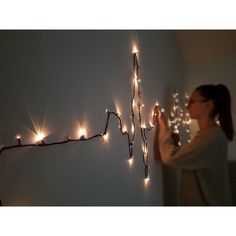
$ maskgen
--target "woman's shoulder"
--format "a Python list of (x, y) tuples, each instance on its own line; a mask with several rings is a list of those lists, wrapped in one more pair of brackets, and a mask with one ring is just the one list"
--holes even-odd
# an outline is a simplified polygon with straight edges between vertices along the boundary
[(213, 126), (203, 131), (198, 132), (198, 135), (201, 136), (205, 136), (211, 139), (215, 139), (224, 141), (228, 141), (227, 140), (224, 133), (222, 129), (219, 125), (215, 125), (217, 126)]
[(213, 137), (217, 139), (217, 138), (222, 139), (220, 138), (226, 139), (224, 132), (220, 126), (218, 125), (214, 126), (213, 126), (205, 130), (201, 130), (201, 131), (199, 130), (196, 135), (196, 137), (203, 137), (208, 138)]

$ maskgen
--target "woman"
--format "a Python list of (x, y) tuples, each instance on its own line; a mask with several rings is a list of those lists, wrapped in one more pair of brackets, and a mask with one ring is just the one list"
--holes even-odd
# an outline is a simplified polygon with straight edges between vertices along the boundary
[[(161, 157), (164, 164), (181, 169), (180, 194), (180, 205), (214, 205), (216, 206), (232, 205), (232, 200), (229, 181), (227, 159), (227, 142), (233, 140), (234, 132), (233, 124), (231, 114), (231, 100), (229, 90), (223, 85), (204, 85), (197, 88), (192, 94), (187, 107), (191, 118), (197, 120), (199, 127), (199, 131), (191, 142), (185, 145), (178, 147), (172, 138), (171, 133), (168, 127), (166, 119), (158, 106), (154, 107), (154, 112), (158, 126), (159, 146)], [(217, 125), (216, 120), (217, 118), (220, 125)]]

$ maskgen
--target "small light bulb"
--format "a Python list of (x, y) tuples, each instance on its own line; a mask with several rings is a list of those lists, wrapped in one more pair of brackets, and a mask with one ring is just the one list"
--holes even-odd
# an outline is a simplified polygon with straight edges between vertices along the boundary
[(136, 46), (134, 46), (133, 49), (132, 53), (134, 54), (139, 52)]
[(134, 108), (136, 104), (134, 100), (132, 103), (133, 108)]
[(40, 143), (44, 143), (43, 139), (45, 138), (45, 134), (42, 132), (40, 132), (36, 134), (35, 137), (35, 142), (37, 143), (42, 142)]
[(108, 133), (107, 133), (103, 135), (104, 141), (107, 142), (109, 138), (109, 137)]
[(134, 125), (132, 123), (131, 132), (134, 133)]
[(134, 165), (133, 164), (133, 157), (131, 157), (128, 161), (130, 166)]
[(17, 135), (16, 137), (19, 147), (21, 144), (21, 142), (20, 137), (21, 139), (20, 135)]
[(84, 128), (80, 128), (79, 130), (79, 134), (78, 135), (80, 139), (84, 139), (86, 135), (86, 130)]
[(119, 108), (117, 107), (116, 106), (117, 115), (120, 116), (121, 116), (121, 113)]
[(138, 82), (137, 77), (136, 75), (134, 78), (134, 83), (136, 87), (138, 86)]
[(123, 133), (127, 132), (127, 129), (125, 125), (123, 128)]
[(146, 187), (150, 181), (150, 179), (151, 178), (148, 177), (144, 178), (144, 183)]
[(165, 111), (165, 109), (163, 108), (161, 108), (161, 112), (164, 113)]
[(150, 121), (149, 123), (152, 128), (156, 126)]

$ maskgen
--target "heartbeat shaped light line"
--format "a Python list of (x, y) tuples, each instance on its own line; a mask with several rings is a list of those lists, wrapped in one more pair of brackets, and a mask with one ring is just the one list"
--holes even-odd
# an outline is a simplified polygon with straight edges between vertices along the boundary
[(134, 141), (136, 133), (135, 130), (136, 130), (135, 123), (135, 113), (134, 109), (135, 105), (135, 96), (137, 96), (138, 104), (137, 102), (138, 110), (138, 117), (140, 129), (142, 144), (142, 150), (143, 160), (145, 171), (145, 181), (149, 181), (149, 167), (148, 146), (148, 142), (146, 134), (146, 131), (151, 131), (155, 124), (151, 124), (149, 128), (142, 124), (142, 119), (141, 108), (143, 107), (141, 95), (141, 80), (139, 74), (139, 66), (137, 54), (139, 52), (135, 46), (133, 52), (133, 90), (131, 102), (131, 136), (125, 128), (124, 130), (120, 114), (117, 112), (113, 112), (106, 110), (107, 115), (105, 127), (103, 132), (96, 134), (92, 136), (88, 137), (83, 133), (81, 133), (79, 138), (75, 139), (68, 137), (67, 140), (49, 143), (45, 143), (44, 136), (41, 132), (36, 138), (36, 143), (26, 144), (22, 144), (20, 136), (16, 137), (17, 141), (17, 145), (3, 146), (0, 150), (0, 154), (6, 150), (17, 148), (32, 147), (43, 147), (57, 145), (65, 144), (71, 142), (83, 142), (91, 140), (95, 138), (102, 137), (106, 140), (108, 133), (109, 122), (112, 115), (118, 119), (119, 123), (118, 127), (120, 130), (122, 135), (127, 136), (129, 153), (129, 162), (132, 166), (133, 158)]

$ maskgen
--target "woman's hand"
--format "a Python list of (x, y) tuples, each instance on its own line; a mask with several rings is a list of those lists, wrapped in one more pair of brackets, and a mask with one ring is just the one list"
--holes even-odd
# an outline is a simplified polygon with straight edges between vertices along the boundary
[(159, 127), (161, 128), (168, 127), (168, 122), (163, 112), (161, 112), (161, 110), (160, 106), (156, 105), (154, 107), (154, 113), (153, 111), (154, 116), (153, 114), (154, 124), (155, 124)]
[[(157, 106), (154, 107), (154, 111), (153, 115), (154, 114), (153, 118), (154, 120), (154, 124), (156, 124), (158, 128), (159, 131), (167, 129), (169, 129), (168, 121), (167, 120), (163, 112), (161, 112), (161, 110), (160, 106), (155, 105)], [(172, 132), (171, 137), (173, 141), (176, 146), (179, 146), (180, 137), (179, 134), (173, 133)]]

